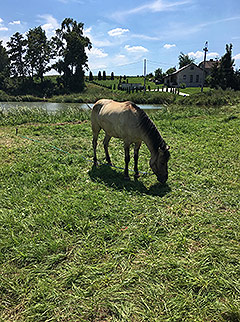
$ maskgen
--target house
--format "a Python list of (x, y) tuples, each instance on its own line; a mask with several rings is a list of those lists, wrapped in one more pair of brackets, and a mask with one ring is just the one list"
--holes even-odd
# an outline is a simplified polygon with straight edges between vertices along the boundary
[[(214, 64), (218, 63), (218, 60), (215, 60), (215, 61), (212, 59), (208, 60), (210, 61), (205, 61), (205, 77), (209, 76), (211, 73), (211, 71), (214, 66)], [(203, 69), (204, 65), (204, 62), (201, 62), (198, 66)]]
[(187, 88), (188, 87), (197, 87), (201, 86), (203, 77), (203, 69), (199, 67), (195, 64), (191, 63), (181, 68), (175, 72), (171, 74), (164, 77), (164, 85), (166, 85), (172, 87), (180, 87), (181, 84), (185, 84)]

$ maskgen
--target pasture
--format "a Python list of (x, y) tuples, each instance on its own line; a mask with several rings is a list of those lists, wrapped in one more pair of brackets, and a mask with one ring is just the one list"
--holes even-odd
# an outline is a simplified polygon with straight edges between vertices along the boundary
[[(0, 262), (0, 321), (35, 321), (92, 321), (96, 322), (121, 321), (135, 322), (146, 321), (191, 321), (200, 322), (240, 321), (239, 288), (240, 284), (239, 239), (239, 159), (240, 145), (239, 140), (240, 118), (239, 105), (205, 108), (173, 106), (149, 114), (170, 148), (169, 177), (166, 185), (159, 184), (155, 176), (150, 174), (142, 175), (136, 182), (130, 172), (131, 181), (124, 181), (123, 172), (124, 154), (122, 143), (114, 138), (110, 141), (109, 149), (115, 168), (103, 164), (95, 168), (89, 160), (92, 156), (92, 140), (89, 113), (76, 110), (50, 115), (40, 110), (11, 111), (7, 117), (0, 114)], [(151, 173), (148, 163), (150, 155), (144, 144), (140, 149), (139, 170)], [(102, 132), (97, 150), (98, 156), (103, 161), (104, 155)], [(129, 168), (133, 168), (133, 150)]]

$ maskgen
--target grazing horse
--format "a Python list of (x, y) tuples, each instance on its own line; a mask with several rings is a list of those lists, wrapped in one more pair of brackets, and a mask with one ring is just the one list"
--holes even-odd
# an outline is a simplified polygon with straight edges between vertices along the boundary
[(159, 132), (154, 124), (143, 110), (133, 103), (129, 101), (125, 102), (116, 102), (112, 100), (105, 99), (101, 99), (94, 104), (92, 111), (91, 118), (93, 138), (94, 164), (97, 165), (96, 149), (98, 136), (101, 129), (105, 130), (104, 146), (107, 163), (111, 165), (111, 161), (108, 150), (108, 145), (111, 137), (121, 138), (124, 142), (125, 158), (125, 166), (124, 175), (125, 179), (129, 179), (128, 165), (130, 160), (129, 150), (132, 143), (135, 143), (134, 152), (134, 164), (135, 178), (139, 178), (138, 165), (139, 150), (143, 140), (151, 153), (150, 166), (157, 178), (162, 183), (166, 183), (168, 176), (168, 168), (167, 163), (170, 157), (169, 149)]

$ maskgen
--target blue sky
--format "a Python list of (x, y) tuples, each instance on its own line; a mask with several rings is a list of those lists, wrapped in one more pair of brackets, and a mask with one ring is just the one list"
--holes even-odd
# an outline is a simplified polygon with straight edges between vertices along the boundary
[(203, 60), (203, 46), (208, 40), (208, 59), (222, 56), (225, 52), (225, 45), (232, 42), (236, 68), (240, 68), (240, 0), (123, 0), (119, 1), (109, 0), (10, 0), (5, 1), (1, 0), (0, 11), (0, 39), (5, 44), (14, 33), (18, 31), (23, 34), (30, 29), (41, 25), (50, 38), (65, 17), (69, 17), (84, 23), (84, 32), (91, 40), (93, 47), (88, 54), (89, 60), (89, 66), (95, 76), (99, 70), (105, 70), (109, 75), (112, 71), (117, 75), (143, 75), (143, 59), (147, 59), (147, 73), (153, 72), (160, 67), (165, 71), (169, 68), (174, 66), (178, 67), (178, 57), (181, 51), (196, 59), (196, 64)]

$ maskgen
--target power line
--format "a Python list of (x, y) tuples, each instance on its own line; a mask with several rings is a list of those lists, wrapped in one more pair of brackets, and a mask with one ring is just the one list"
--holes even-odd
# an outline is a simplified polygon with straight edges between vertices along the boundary
[(148, 60), (148, 64), (149, 63), (156, 65), (162, 65), (171, 66), (174, 64), (171, 64), (163, 62), (151, 61), (153, 60)]
[(93, 71), (95, 70), (103, 69), (105, 68), (106, 69), (111, 69), (124, 67), (137, 64), (142, 63), (142, 60), (140, 60), (130, 63), (117, 65), (104, 67), (104, 68), (94, 68), (90, 69), (92, 68), (89, 69)]

